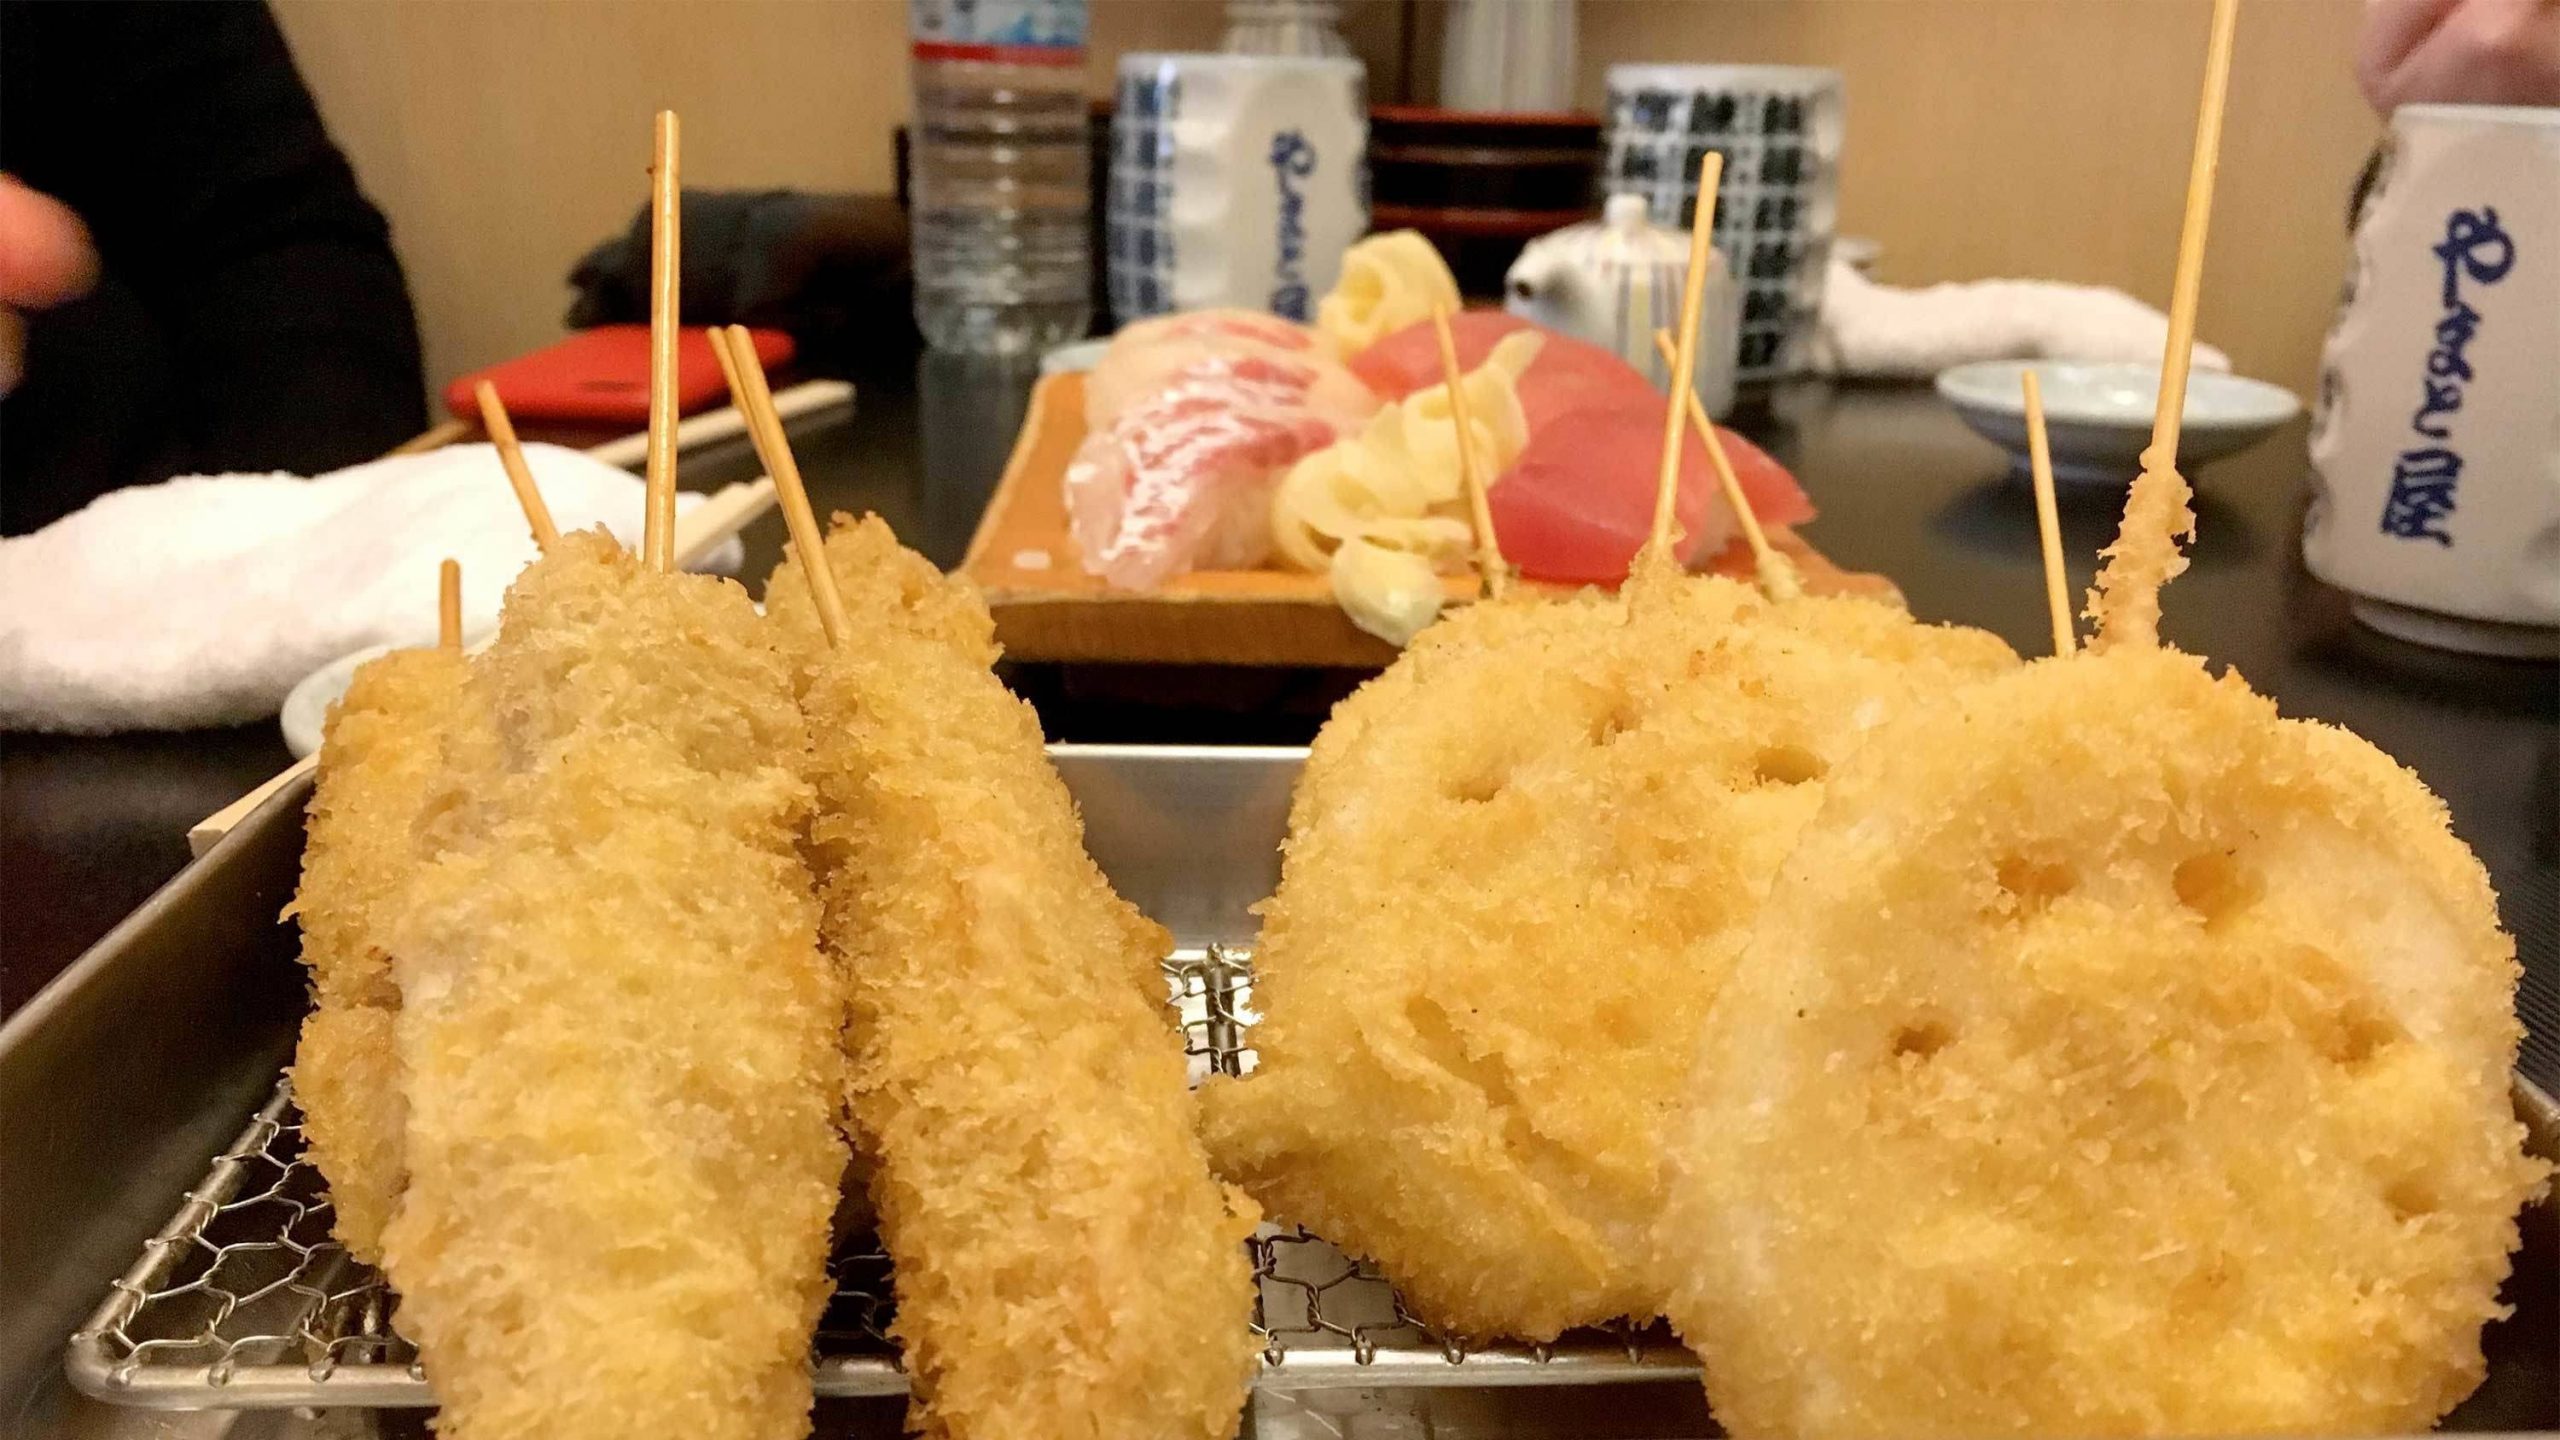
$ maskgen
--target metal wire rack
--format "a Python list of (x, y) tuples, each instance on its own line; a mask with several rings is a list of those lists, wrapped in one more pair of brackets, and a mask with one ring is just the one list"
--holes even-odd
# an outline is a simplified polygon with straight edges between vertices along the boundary
[[(435, 1403), (415, 1348), (397, 1331), (397, 1298), (379, 1274), (351, 1259), (331, 1238), (326, 1185), (306, 1158), (288, 1081), (284, 1080), (70, 1341), (67, 1372), (79, 1390), (105, 1401), (156, 1408), (426, 1407)], [(1269, 1227), (1248, 1242), (1258, 1286), (1253, 1328), (1263, 1340), (1262, 1389), (1620, 1383), (1689, 1378), (1696, 1362), (1661, 1329), (1579, 1331), (1551, 1345), (1475, 1344), (1424, 1326), (1374, 1271), (1304, 1231)], [(868, 1234), (845, 1244), (829, 1264), (837, 1286), (812, 1343), (817, 1393), (837, 1397), (903, 1394), (908, 1386), (887, 1330), (894, 1311), (888, 1258)], [(1194, 1076), (1250, 1073), (1251, 961), (1241, 950), (1181, 951), (1164, 963), (1170, 1001), (1180, 1016)]]

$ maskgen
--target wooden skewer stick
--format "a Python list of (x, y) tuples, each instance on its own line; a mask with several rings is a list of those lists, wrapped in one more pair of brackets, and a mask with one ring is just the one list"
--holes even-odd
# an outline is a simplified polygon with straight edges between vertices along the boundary
[(2026, 425), (2043, 570), (2055, 656), (2068, 657), (2076, 651), (2076, 635), (2068, 600), (2047, 431), (2038, 374), (2031, 368), (2021, 370)]
[(1446, 308), (1434, 305), (1433, 322), (1449, 400), (1462, 486), (1467, 496), (1476, 546), (1476, 563), (1486, 596), (1498, 599), (1506, 594), (1510, 573), (1499, 547), (1484, 481), (1475, 464), (1463, 389), (1463, 373), (1460, 369)]
[(759, 456), (774, 481), (779, 502), (830, 647), (841, 647), (850, 636), (851, 626), (827, 556), (823, 531), (818, 523), (752, 339), (745, 327), (735, 325), (711, 330), (712, 344), (739, 408), (750, 420), (749, 432)]
[(483, 380), (475, 386), (475, 398), (486, 429), (524, 514), (539, 550), (549, 552), (559, 540), (558, 529), (536, 484), (505, 408), (491, 383)]
[[(1756, 581), (1765, 596), (1778, 602), (1798, 598), (1803, 594), (1801, 580), (1790, 560), (1770, 547), (1766, 534), (1744, 493), (1718, 431), (1693, 389), (1684, 392), (1689, 421), (1702, 438), (1721, 488), (1754, 557)], [(1666, 362), (1676, 363), (1676, 345), (1668, 330), (1655, 330), (1655, 346)]]
[[(1694, 391), (1697, 338), (1723, 160), (1722, 153), (1710, 150), (1701, 159), (1688, 265), (1683, 283), (1677, 347), (1673, 358), (1669, 395), (1675, 397)], [(1682, 446), (1681, 435), (1686, 408), (1673, 397), (1666, 402), (1665, 436), (1648, 547), (1666, 560), (1670, 557)]]
[(672, 568), (675, 492), (679, 311), (680, 233), (679, 128), (675, 112), (660, 111), (655, 120), (652, 168), (652, 212), (649, 440), (646, 463), (646, 502), (642, 559), (661, 573)]
[(2190, 486), (2175, 468), (2227, 96), (2236, 25), (2237, 0), (2214, 0), (2204, 86), (2199, 107), (2153, 432), (2127, 500), (2120, 528), (2090, 599), (2089, 612), (2099, 626), (2090, 648), (2097, 650), (2118, 644), (2157, 646), (2160, 588), (2188, 566), (2177, 542), (2194, 531)]
[(763, 440), (758, 428), (758, 418), (748, 399), (748, 392), (729, 347), (726, 327), (713, 326), (708, 329), (708, 337), (715, 361), (722, 375), (734, 408), (743, 422), (744, 430), (761, 462), (764, 458)]
[(439, 648), (450, 653), (459, 653), (462, 647), (462, 634), (459, 563), (456, 559), (446, 558), (441, 562), (439, 576)]

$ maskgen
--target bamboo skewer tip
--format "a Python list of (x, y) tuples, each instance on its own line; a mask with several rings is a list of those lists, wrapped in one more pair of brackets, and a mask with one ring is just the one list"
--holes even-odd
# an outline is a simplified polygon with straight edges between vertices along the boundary
[(1683, 281), (1678, 334), (1666, 404), (1665, 431), (1654, 510), (1646, 548), (1668, 562), (1672, 545), (1681, 454), (1681, 432), (1687, 409), (1676, 397), (1694, 391), (1696, 350), (1705, 281), (1724, 156), (1711, 149), (1702, 156), (1699, 168), (1697, 197), (1693, 211), (1688, 262)]
[(2236, 33), (2237, 0), (2214, 0), (2204, 85), (2200, 99), (2173, 281), (2168, 333), (2164, 345), (2162, 381), (2156, 401), (2152, 440), (2144, 456), (2145, 469), (2173, 469), (2188, 379), (2191, 371), (2194, 332), (2200, 300), (2201, 278), (2228, 95), (2230, 69)]
[(1460, 370), (1446, 306), (1435, 305), (1431, 314), (1449, 401), (1461, 484), (1468, 500), (1480, 581), (1488, 598), (1500, 599), (1508, 592), (1509, 568), (1502, 555), (1489, 506), (1489, 499), (1484, 479), (1475, 464), (1463, 387), (1464, 373)]
[(643, 560), (661, 573), (672, 568), (676, 450), (678, 345), (680, 334), (680, 230), (679, 125), (675, 111), (658, 111), (654, 122), (651, 174), (652, 243), (651, 248), (650, 391)]
[(2114, 645), (2157, 646), (2161, 588), (2188, 566), (2178, 541), (2193, 534), (2192, 489), (2175, 464), (2188, 380), (2236, 35), (2237, 0), (2214, 0), (2203, 87), (2199, 102), (2152, 433), (2124, 508), (2122, 522), (2090, 597), (2088, 612), (2098, 625), (2092, 649)]
[(709, 340), (738, 408), (747, 421), (749, 437), (770, 478), (830, 648), (844, 645), (852, 629), (827, 554), (823, 529), (818, 522), (752, 338), (744, 326), (712, 327)]
[(459, 653), (462, 647), (462, 633), (459, 561), (453, 558), (445, 558), (439, 566), (439, 648), (449, 653)]
[(2042, 403), (2039, 377), (2031, 367), (2020, 371), (2042, 567), (2055, 656), (2067, 657), (2076, 652), (2076, 634), (2068, 599), (2047, 430)]
[(751, 441), (755, 440), (754, 420), (745, 399), (743, 381), (730, 348), (727, 333), (723, 327), (712, 326), (707, 333), (715, 361), (731, 396), (733, 404), (747, 423), (747, 433)]
[(506, 410), (492, 383), (483, 379), (475, 387), (474, 395), (486, 430), (539, 550), (547, 552), (555, 547), (560, 533), (534, 478)]
[[(1743, 491), (1720, 434), (1692, 387), (1684, 396), (1690, 423), (1701, 436), (1721, 490), (1754, 557), (1755, 580), (1764, 595), (1775, 602), (1800, 598), (1803, 593), (1802, 580), (1790, 559), (1770, 546), (1766, 533)], [(1656, 348), (1666, 361), (1674, 361), (1676, 346), (1668, 331), (1658, 329), (1654, 334)]]

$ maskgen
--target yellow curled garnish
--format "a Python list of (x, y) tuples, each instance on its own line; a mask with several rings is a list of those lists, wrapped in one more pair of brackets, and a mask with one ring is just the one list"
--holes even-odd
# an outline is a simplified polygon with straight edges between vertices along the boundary
[(1355, 536), (1344, 540), (1333, 556), (1330, 574), (1332, 592), (1346, 614), (1358, 628), (1402, 647), (1438, 616), (1444, 597), (1443, 584), (1430, 557)]
[[(1465, 566), (1464, 544), (1444, 556), (1435, 548), (1403, 544), (1409, 533), (1380, 528), (1392, 522), (1447, 521), (1429, 533), (1465, 529), (1464, 504), (1446, 385), (1427, 388), (1381, 409), (1358, 432), (1300, 460), (1275, 490), (1270, 509), (1274, 548), (1284, 564), (1309, 572), (1324, 571), (1339, 544), (1353, 537), (1395, 535), (1398, 547), (1432, 554), (1452, 570)], [(1544, 338), (1531, 331), (1504, 337), (1480, 366), (1465, 377), (1472, 454), (1489, 485), (1514, 463), (1527, 441), (1526, 419), (1517, 394), (1518, 379), (1537, 355)]]
[(1462, 304), (1455, 278), (1432, 244), (1418, 232), (1407, 229), (1372, 235), (1352, 245), (1344, 254), (1339, 279), (1318, 307), (1316, 327), (1347, 358), (1389, 334), (1429, 318), (1436, 306), (1454, 312)]

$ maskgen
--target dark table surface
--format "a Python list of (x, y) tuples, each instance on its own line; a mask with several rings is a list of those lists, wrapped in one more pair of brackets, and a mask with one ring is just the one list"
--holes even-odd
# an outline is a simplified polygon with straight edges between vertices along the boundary
[[(2524, 1069), (2548, 1086), (2560, 1080), (2560, 666), (2449, 655), (2385, 638), (2354, 623), (2342, 596), (2306, 576), (2297, 549), (2305, 463), (2300, 422), (2261, 447), (2202, 470), (2193, 569), (2168, 590), (2166, 632), (2174, 643), (2237, 669), (2289, 714), (2346, 724), (2418, 772), (2450, 806), (2457, 830), (2488, 866), (2528, 971), (2523, 1007), (2535, 1030)], [(1970, 435), (1925, 387), (1806, 384), (1768, 395), (1736, 424), (1796, 470), (1823, 512), (1805, 534), (1842, 566), (1891, 575), (1920, 617), (1985, 626), (2031, 656), (2048, 648), (2030, 497), (1994, 448)], [(7, 736), (0, 771), (0, 1013), (15, 1007), (186, 862), (185, 829), (290, 762), (272, 723), (225, 731), (102, 738)], [(819, 509), (876, 510), (909, 542), (946, 566), (957, 562), (1002, 468), (1032, 383), (1020, 371), (931, 354), (860, 376), (856, 409), (796, 425), (794, 442)], [(1314, 672), (1014, 666), (1008, 678), (1039, 707), (1052, 739), (1263, 743), (1304, 741), (1355, 676)], [(2060, 516), (2076, 596), (2115, 524), (2121, 493), (2065, 490)], [(687, 456), (683, 483), (706, 490), (756, 472), (746, 445), (736, 441)], [(780, 519), (769, 516), (747, 531), (745, 574), (758, 584), (783, 543)]]

